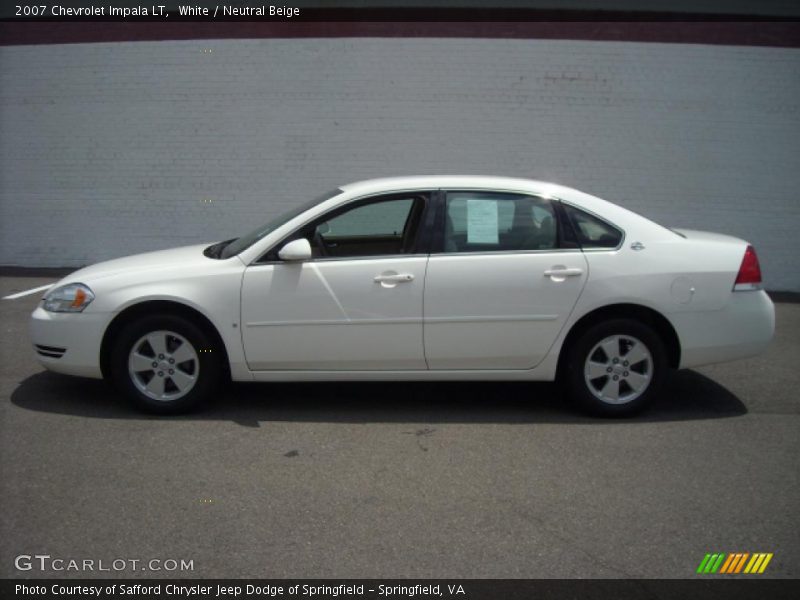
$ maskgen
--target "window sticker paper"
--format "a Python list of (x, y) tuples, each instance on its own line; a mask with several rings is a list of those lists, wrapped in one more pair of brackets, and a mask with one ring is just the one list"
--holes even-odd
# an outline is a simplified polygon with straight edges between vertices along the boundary
[(497, 200), (467, 199), (467, 243), (490, 244), (499, 244), (498, 227), (498, 205)]

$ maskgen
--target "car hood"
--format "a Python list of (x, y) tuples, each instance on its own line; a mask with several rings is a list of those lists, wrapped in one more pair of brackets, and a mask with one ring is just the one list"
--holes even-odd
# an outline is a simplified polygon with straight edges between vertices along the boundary
[(146, 271), (153, 272), (178, 268), (186, 269), (203, 264), (207, 264), (216, 260), (206, 257), (202, 251), (211, 244), (207, 243), (139, 254), (97, 263), (81, 269), (72, 273), (59, 282), (58, 285), (73, 282), (87, 283), (108, 277), (122, 274)]

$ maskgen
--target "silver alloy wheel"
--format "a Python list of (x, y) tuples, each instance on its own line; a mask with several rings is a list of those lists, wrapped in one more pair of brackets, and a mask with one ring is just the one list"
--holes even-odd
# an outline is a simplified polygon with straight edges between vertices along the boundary
[(623, 404), (633, 401), (644, 393), (650, 384), (653, 373), (653, 361), (649, 350), (645, 344), (636, 338), (626, 335), (614, 335), (604, 339), (594, 346), (587, 356), (584, 368), (584, 375), (587, 386), (593, 395), (603, 402), (611, 404)]
[(161, 401), (173, 401), (185, 396), (194, 386), (198, 378), (200, 365), (196, 350), (186, 338), (172, 331), (159, 330), (151, 332), (143, 336), (132, 346), (128, 361), (129, 376), (138, 390), (150, 398)]

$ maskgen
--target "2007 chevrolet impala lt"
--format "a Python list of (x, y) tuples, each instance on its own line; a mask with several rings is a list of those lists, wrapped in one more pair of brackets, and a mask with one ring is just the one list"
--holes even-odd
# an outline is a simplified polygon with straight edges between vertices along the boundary
[(468, 176), (424, 176), (372, 180), (343, 186), (232, 241), (153, 252), (101, 263), (76, 271), (53, 286), (31, 316), (31, 337), (40, 362), (51, 371), (111, 380), (141, 409), (163, 413), (183, 412), (210, 398), (225, 378), (240, 381), (442, 380), (560, 380), (571, 397), (596, 414), (628, 415), (648, 404), (658, 392), (668, 370), (742, 358), (762, 352), (774, 334), (774, 307), (761, 286), (760, 267), (753, 247), (736, 238), (706, 232), (668, 229), (605, 200), (559, 185), (521, 179)]

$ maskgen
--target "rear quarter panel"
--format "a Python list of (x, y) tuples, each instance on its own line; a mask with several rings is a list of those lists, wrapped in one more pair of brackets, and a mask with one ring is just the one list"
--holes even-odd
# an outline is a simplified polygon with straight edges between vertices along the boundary
[(774, 329), (774, 307), (764, 291), (733, 292), (734, 283), (747, 245), (745, 241), (726, 236), (687, 231), (688, 239), (672, 234), (672, 238), (642, 239), (645, 249), (636, 252), (629, 247), (636, 236), (629, 237), (623, 247), (616, 251), (590, 251), (586, 253), (590, 274), (589, 280), (575, 311), (575, 320), (598, 308), (612, 304), (630, 303), (649, 307), (666, 317), (675, 328), (681, 347), (680, 367), (690, 367), (747, 357), (762, 352), (771, 339)]

